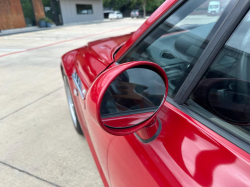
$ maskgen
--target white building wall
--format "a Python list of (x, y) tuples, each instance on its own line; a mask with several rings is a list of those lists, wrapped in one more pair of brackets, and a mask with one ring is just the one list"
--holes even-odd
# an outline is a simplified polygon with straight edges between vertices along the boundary
[[(61, 10), (63, 20), (63, 24), (81, 23), (86, 22), (102, 20), (104, 19), (103, 12), (103, 4), (102, 0), (60, 0)], [(83, 15), (77, 14), (76, 5), (77, 4), (92, 4), (93, 10), (93, 14), (81, 14)]]

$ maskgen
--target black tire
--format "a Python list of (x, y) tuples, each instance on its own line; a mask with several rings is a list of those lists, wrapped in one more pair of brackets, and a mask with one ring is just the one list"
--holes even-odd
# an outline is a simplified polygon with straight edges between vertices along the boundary
[(83, 135), (83, 131), (82, 131), (80, 123), (78, 119), (77, 113), (76, 112), (74, 103), (70, 89), (69, 84), (67, 78), (65, 74), (63, 74), (63, 77), (65, 89), (66, 94), (69, 108), (73, 124), (78, 134)]

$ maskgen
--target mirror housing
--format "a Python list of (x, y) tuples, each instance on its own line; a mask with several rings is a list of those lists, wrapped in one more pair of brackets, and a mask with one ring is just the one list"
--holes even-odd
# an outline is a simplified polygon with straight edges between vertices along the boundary
[[(168, 81), (167, 76), (164, 70), (158, 65), (152, 62), (144, 61), (137, 61), (135, 62), (130, 62), (118, 65), (103, 72), (93, 83), (88, 92), (86, 96), (86, 109), (88, 113), (97, 124), (104, 130), (109, 133), (114, 135), (118, 135), (122, 136), (136, 132), (142, 128), (150, 125), (156, 121), (156, 117), (164, 103), (166, 99), (168, 90)], [(165, 93), (162, 102), (158, 108), (155, 112), (151, 113), (150, 117), (146, 119), (138, 124), (131, 126), (126, 127), (126, 125), (122, 128), (113, 128), (108, 126), (104, 124), (101, 118), (101, 113), (100, 111), (102, 102), (104, 95), (108, 88), (115, 79), (121, 74), (127, 70), (138, 67), (141, 67), (152, 70), (158, 74), (162, 79), (165, 85)], [(119, 120), (125, 123), (131, 123), (131, 116), (126, 116), (118, 117), (116, 122), (119, 123)], [(138, 115), (145, 115), (142, 113)]]

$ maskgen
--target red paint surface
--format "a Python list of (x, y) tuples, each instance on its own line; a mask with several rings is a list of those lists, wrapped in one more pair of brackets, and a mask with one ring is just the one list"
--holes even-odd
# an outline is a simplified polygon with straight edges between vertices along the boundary
[(106, 125), (111, 127), (122, 128), (135, 125), (147, 119), (152, 116), (154, 112), (151, 112), (147, 113), (137, 114), (124, 116), (116, 117), (102, 119), (102, 122)]
[(73, 72), (75, 65), (76, 58), (77, 52), (77, 50), (73, 50), (75, 51), (71, 51), (62, 56), (62, 62), (63, 62), (62, 64), (64, 68), (64, 71), (67, 76), (71, 76)]
[[(85, 100), (74, 100), (80, 107), (77, 109), (85, 136), (87, 140), (105, 186), (121, 187), (126, 186), (141, 186), (145, 187), (164, 186), (229, 186), (238, 187), (249, 186), (250, 182), (250, 155), (238, 147), (197, 121), (167, 102), (165, 102), (157, 116), (160, 120), (162, 124), (162, 129), (158, 137), (153, 141), (147, 144), (143, 143), (137, 139), (135, 135), (131, 134), (124, 136), (115, 136), (108, 133), (100, 127), (100, 123), (95, 116), (97, 112), (98, 96), (103, 89), (96, 89), (97, 93), (87, 99), (87, 106), (85, 107)], [(172, 5), (177, 1), (169, 0), (164, 3), (127, 42), (118, 53), (116, 57), (121, 56), (138, 38), (151, 25)], [(109, 78), (114, 78), (106, 73), (112, 68), (118, 71), (119, 68), (115, 69), (116, 65), (114, 64), (97, 79), (98, 74), (91, 75), (96, 67), (87, 72), (82, 73), (83, 69), (79, 71), (82, 81), (87, 81), (92, 90), (92, 84), (97, 85), (95, 81), (99, 81), (103, 83), (102, 88), (107, 87), (101, 76), (105, 75)], [(101, 67), (97, 72), (108, 66), (107, 62), (104, 58), (101, 64), (98, 55), (90, 55), (86, 61), (87, 65), (99, 61)], [(75, 68), (80, 69), (81, 60)], [(105, 57), (109, 56), (108, 51), (103, 53)], [(88, 49), (84, 49), (84, 54), (88, 53)], [(146, 137), (142, 132), (139, 136)], [(155, 128), (148, 133), (155, 132)], [(99, 44), (91, 49), (98, 48)], [(85, 87), (89, 92), (89, 86)], [(111, 44), (107, 40), (107, 45)], [(88, 115), (91, 110), (92, 114)], [(73, 85), (70, 84), (72, 90)]]
[(132, 35), (130, 34), (126, 34), (128, 35), (125, 35), (99, 40), (92, 42), (88, 43), (88, 45), (81, 48), (77, 49), (77, 53), (76, 57), (75, 62), (76, 69), (80, 76), (82, 76), (83, 83), (88, 84), (86, 85), (90, 86), (99, 74), (104, 70), (105, 70), (108, 65), (114, 61), (113, 56), (114, 52)]
[(158, 116), (161, 120), (163, 129), (157, 139), (148, 144), (144, 144), (137, 139), (134, 134), (122, 137), (116, 137), (111, 140), (108, 158), (110, 179), (112, 186), (202, 186), (249, 186), (250, 178), (250, 158), (248, 154), (201, 124), (184, 113), (180, 111), (170, 104), (165, 102), (164, 106)]

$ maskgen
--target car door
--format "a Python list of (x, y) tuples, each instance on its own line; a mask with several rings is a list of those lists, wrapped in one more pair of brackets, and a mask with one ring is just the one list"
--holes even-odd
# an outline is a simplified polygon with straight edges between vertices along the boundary
[[(225, 10), (215, 17), (206, 16), (207, 7), (210, 1), (194, 1), (190, 0), (179, 6), (176, 11), (161, 22), (146, 36), (136, 43), (116, 61), (120, 64), (133, 61), (151, 61), (156, 63), (164, 69), (169, 79), (169, 91), (167, 100), (158, 116), (161, 122), (160, 132), (154, 141), (146, 141), (140, 138), (136, 133), (125, 136), (117, 136), (110, 139), (107, 158), (110, 186), (235, 186), (248, 186), (250, 181), (249, 171), (250, 167), (249, 144), (250, 140), (248, 111), (249, 102), (248, 73), (246, 72), (248, 55), (247, 50), (243, 56), (242, 51), (247, 45), (243, 43), (248, 39), (249, 27), (244, 28), (238, 27), (229, 39), (229, 35), (235, 29), (230, 23), (236, 26), (249, 8), (249, 1), (219, 1)], [(236, 117), (230, 118), (235, 112), (244, 117), (242, 121)], [(227, 103), (234, 103), (236, 108), (244, 107), (245, 111), (225, 105)], [(249, 15), (247, 14), (241, 25), (248, 25)], [(245, 71), (243, 82), (241, 79), (242, 71)], [(231, 97), (223, 96), (230, 93)], [(235, 69), (240, 64), (242, 68)], [(235, 20), (235, 13), (239, 15)], [(209, 63), (213, 64), (207, 69)], [(217, 47), (217, 51), (212, 50)]]
[[(237, 24), (237, 20), (241, 19), (249, 6), (249, 1), (221, 1), (221, 6), (224, 6), (224, 11), (214, 17), (210, 17), (205, 14), (209, 1), (202, 1), (191, 0), (187, 1), (182, 1), (177, 5), (166, 13), (150, 30), (146, 36), (142, 36), (127, 50), (121, 49), (122, 56), (116, 60), (120, 64), (132, 61), (151, 61), (157, 63), (165, 70), (169, 80), (169, 91), (167, 100), (158, 116), (161, 122), (161, 125), (156, 139), (152, 141), (146, 141), (141, 139), (136, 133), (124, 136), (114, 136), (107, 133), (96, 124), (86, 111), (83, 103), (82, 105), (83, 111), (86, 121), (90, 139), (95, 153), (94, 157), (101, 175), (104, 181), (105, 185), (114, 186), (207, 186), (224, 184), (228, 185), (235, 184), (237, 178), (239, 185), (243, 185), (248, 184), (249, 175), (247, 172), (249, 169), (249, 154), (246, 153), (248, 145), (241, 146), (242, 141), (234, 143), (234, 139), (239, 141), (236, 136), (231, 139), (232, 135), (231, 131), (223, 134), (222, 129), (219, 133), (216, 128), (209, 127), (211, 122), (203, 114), (195, 113), (191, 106), (187, 100), (189, 96), (192, 100), (192, 92), (186, 88), (197, 86), (198, 82), (194, 85), (189, 80), (193, 78), (199, 65), (208, 61), (204, 60), (206, 55), (215, 57), (215, 52), (211, 52), (212, 49), (224, 44), (228, 36), (225, 32), (230, 33), (234, 28), (229, 27), (231, 23)], [(126, 43), (131, 43), (133, 38)], [(209, 59), (211, 64), (213, 59)], [(217, 123), (213, 125), (217, 128)], [(237, 176), (232, 175), (237, 172)]]

